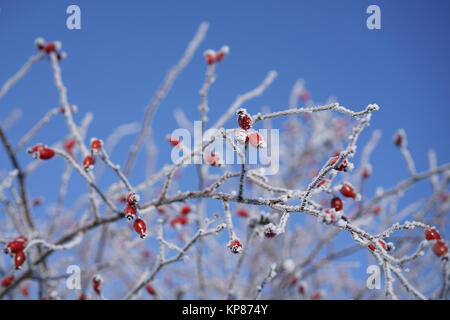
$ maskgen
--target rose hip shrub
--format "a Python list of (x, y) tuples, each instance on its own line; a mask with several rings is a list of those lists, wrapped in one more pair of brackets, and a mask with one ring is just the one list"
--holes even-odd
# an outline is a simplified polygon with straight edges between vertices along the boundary
[[(373, 195), (363, 188), (380, 168), (372, 167), (370, 157), (380, 137), (380, 130), (372, 130), (371, 137), (365, 145), (359, 146), (359, 135), (368, 127), (372, 116), (383, 117), (383, 110), (375, 103), (353, 112), (332, 99), (323, 104), (314, 101), (303, 80), (298, 80), (293, 86), (289, 105), (272, 112), (248, 107), (247, 101), (264, 94), (278, 74), (272, 70), (256, 88), (241, 94), (213, 123), (208, 104), (209, 90), (216, 80), (216, 74), (232, 57), (228, 46), (204, 52), (205, 81), (200, 83), (198, 115), (189, 114), (190, 120), (200, 119), (203, 131), (217, 129), (216, 134), (191, 150), (184, 141), (168, 132), (167, 140), (152, 142), (150, 126), (154, 113), (170, 90), (176, 78), (196, 53), (209, 27), (203, 23), (177, 63), (168, 73), (146, 109), (141, 124), (120, 126), (111, 136), (89, 137), (90, 113), (71, 102), (62, 77), (61, 65), (68, 62), (60, 42), (36, 39), (36, 52), (17, 73), (8, 79), (0, 89), (0, 100), (6, 94), (19, 94), (10, 89), (38, 63), (46, 64), (52, 69), (59, 100), (31, 129), (25, 129), (19, 142), (8, 139), (8, 127), (3, 121), (0, 127), (3, 156), (11, 165), (3, 169), (0, 179), (0, 238), (5, 254), (0, 266), (0, 298), (7, 299), (177, 299), (187, 298), (252, 299), (257, 298), (276, 299), (389, 298), (446, 299), (448, 292), (448, 244), (445, 232), (450, 199), (447, 187), (450, 175), (450, 163), (438, 165), (433, 150), (429, 154), (429, 169), (418, 172), (408, 147), (406, 132), (401, 129), (394, 134), (392, 148), (397, 148), (403, 158), (411, 175), (393, 186), (380, 188)], [(183, 152), (183, 157), (139, 176), (139, 181), (129, 179), (140, 149), (152, 150), (159, 144), (165, 144), (173, 150)], [(44, 166), (51, 166), (58, 161), (66, 163), (63, 172), (54, 171), (41, 184), (42, 191), (51, 185), (60, 185), (56, 204), (38, 194), (30, 194), (27, 179)], [(280, 166), (277, 174), (267, 174), (272, 164), (251, 164), (246, 160), (250, 151), (267, 149), (272, 150), (279, 149)], [(82, 178), (87, 194), (69, 195), (78, 199), (72, 208), (65, 208), (72, 173)], [(418, 182), (429, 183), (432, 187), (408, 206), (400, 207), (399, 200)], [(127, 155), (123, 166), (109, 155), (123, 136), (136, 134), (135, 141), (121, 153)], [(381, 290), (370, 290), (366, 285), (366, 267), (376, 264), (383, 276)], [(53, 141), (41, 141), (40, 130), (51, 121), (63, 121), (68, 126), (65, 132), (55, 132)], [(218, 140), (228, 145), (241, 164), (228, 164), (225, 157), (212, 146)], [(278, 146), (260, 132), (261, 128), (280, 129)], [(97, 182), (103, 173), (111, 175), (116, 181), (107, 188)], [(34, 209), (45, 206), (47, 214), (45, 219), (35, 219)], [(192, 169), (197, 181), (183, 181), (183, 174)], [(182, 128), (188, 115), (178, 113), (176, 119)], [(194, 154), (205, 161), (198, 164), (187, 164)], [(70, 265), (79, 266), (80, 273), (66, 273)], [(23, 152), (30, 154), (26, 163), (18, 158)], [(152, 152), (147, 152), (146, 162), (154, 161)]]

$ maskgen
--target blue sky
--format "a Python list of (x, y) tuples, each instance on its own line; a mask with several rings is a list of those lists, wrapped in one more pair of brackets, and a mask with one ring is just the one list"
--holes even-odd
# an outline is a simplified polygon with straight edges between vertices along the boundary
[[(196, 121), (199, 91), (204, 75), (203, 50), (229, 44), (232, 54), (218, 68), (218, 77), (210, 96), (210, 118), (212, 122), (224, 112), (238, 94), (253, 88), (261, 81), (269, 70), (277, 70), (278, 78), (266, 93), (248, 104), (249, 111), (256, 112), (265, 104), (275, 111), (287, 108), (290, 90), (297, 78), (303, 78), (315, 101), (323, 101), (334, 95), (341, 104), (355, 110), (363, 109), (368, 103), (377, 103), (382, 109), (374, 115), (370, 128), (362, 135), (362, 142), (366, 141), (373, 129), (379, 128), (384, 133), (372, 158), (374, 174), (367, 189), (370, 194), (379, 185), (388, 187), (409, 176), (404, 161), (392, 143), (391, 137), (400, 126), (408, 133), (409, 148), (415, 159), (418, 171), (427, 170), (427, 150), (436, 149), (439, 164), (450, 161), (448, 111), (447, 101), (450, 83), (449, 41), (450, 21), (448, 17), (450, 1), (367, 1), (363, 0), (333, 1), (129, 1), (0, 1), (0, 84), (15, 72), (35, 51), (33, 40), (40, 35), (49, 40), (61, 40), (68, 57), (61, 65), (70, 103), (78, 104), (80, 111), (75, 117), (78, 122), (86, 111), (95, 112), (94, 124), (89, 131), (89, 136), (105, 137), (121, 124), (141, 119), (146, 105), (158, 87), (166, 72), (178, 59), (200, 23), (207, 20), (210, 24), (207, 38), (156, 113), (153, 123), (155, 141), (161, 142), (177, 125), (172, 116), (174, 109), (181, 108)], [(59, 105), (48, 61), (42, 61), (0, 101), (0, 121), (14, 108), (22, 108), (24, 115), (8, 135), (16, 144), (27, 128), (31, 127), (48, 109)], [(53, 121), (35, 140), (51, 144), (60, 138), (60, 132), (67, 133), (64, 121)], [(66, 25), (66, 9), (72, 3), (81, 7), (82, 30), (67, 30)], [(366, 9), (372, 3), (381, 7), (381, 30), (368, 30), (366, 26)], [(37, 195), (42, 189), (42, 179), (63, 167), (61, 163), (52, 167), (42, 166), (38, 176), (30, 180), (30, 193)], [(126, 150), (135, 137), (122, 141), (113, 157), (119, 163), (125, 159), (120, 149)], [(170, 148), (166, 143), (159, 143), (161, 158), (158, 162), (159, 167), (169, 160)], [(142, 157), (131, 177), (132, 183), (139, 181), (144, 166)], [(55, 199), (59, 182), (45, 190), (44, 198)], [(2, 149), (0, 153), (0, 168), (8, 168), (9, 164)], [(32, 160), (24, 154), (19, 157), (23, 164)]]

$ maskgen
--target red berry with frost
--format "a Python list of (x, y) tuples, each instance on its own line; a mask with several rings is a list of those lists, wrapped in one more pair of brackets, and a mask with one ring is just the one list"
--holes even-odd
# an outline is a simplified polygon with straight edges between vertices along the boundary
[(72, 150), (76, 143), (76, 140), (74, 139), (70, 139), (65, 142), (64, 147), (66, 151), (66, 152), (71, 153)]
[(252, 146), (256, 148), (264, 148), (265, 146), (265, 142), (262, 136), (257, 132), (253, 132), (248, 134), (249, 141)]
[(441, 237), (439, 233), (434, 229), (426, 228), (425, 231), (425, 236), (426, 240), (441, 240)]
[(332, 197), (331, 203), (331, 207), (337, 211), (341, 211), (343, 208), (343, 204), (342, 200), (338, 197), (334, 197), (333, 199)]
[(11, 254), (16, 253), (25, 249), (27, 242), (27, 238), (22, 236), (18, 236), (20, 237), (17, 237), (12, 241), (8, 243), (4, 250), (5, 253), (7, 254)]
[(13, 275), (9, 275), (7, 276), (6, 276), (2, 279), (1, 284), (2, 287), (9, 287), (7, 286), (11, 285), (14, 280), (14, 276)]
[(248, 217), (249, 215), (249, 213), (247, 209), (243, 208), (240, 208), (236, 210), (237, 215), (241, 216), (242, 217)]
[(166, 212), (166, 208), (163, 206), (161, 206), (157, 208), (158, 213), (161, 214), (165, 214)]
[(127, 205), (124, 210), (124, 214), (128, 221), (129, 219), (129, 221), (133, 220), (136, 215), (136, 207), (132, 205)]
[(276, 236), (278, 234), (276, 226), (272, 223), (270, 223), (264, 226), (264, 236), (267, 238), (272, 238)]
[(151, 295), (154, 296), (156, 293), (155, 289), (149, 284), (148, 283), (145, 287), (147, 292)]
[(302, 295), (305, 295), (306, 291), (306, 285), (304, 283), (300, 283), (298, 287), (298, 293)]
[(89, 155), (85, 157), (83, 161), (83, 166), (85, 171), (89, 171), (93, 169), (95, 162), (95, 158), (93, 156)]
[(438, 257), (442, 257), (448, 253), (448, 249), (446, 245), (443, 241), (439, 240), (437, 240), (434, 244), (432, 248), (433, 251)]
[(95, 275), (93, 278), (93, 284), (92, 282), (93, 288), (93, 290), (99, 295), (101, 295), (101, 287), (103, 282), (103, 278), (99, 275)]
[(103, 141), (101, 139), (93, 138), (92, 137), (90, 144), (91, 153), (92, 151), (95, 154), (99, 152), (103, 147)]
[(336, 157), (331, 158), (330, 164), (333, 165), (334, 165), (334, 170), (347, 172), (352, 170), (353, 166), (354, 165), (350, 163), (346, 160), (342, 161), (338, 164), (337, 163), (339, 156), (334, 156)]
[(16, 269), (20, 269), (22, 265), (25, 261), (26, 260), (26, 256), (24, 252), (25, 251), (19, 251), (15, 253), (14, 261)]
[(225, 56), (229, 54), (229, 48), (228, 46), (224, 46), (216, 53), (215, 57), (214, 62), (219, 62), (223, 60)]
[(140, 201), (140, 197), (139, 194), (135, 193), (136, 192), (132, 192), (127, 195), (127, 201), (129, 205), (135, 205)]
[(170, 222), (170, 225), (173, 227), (178, 227), (182, 225), (186, 225), (188, 223), (188, 219), (183, 215), (173, 218)]
[(403, 129), (399, 129), (394, 136), (393, 140), (394, 144), (398, 147), (406, 147), (407, 143), (406, 138), (406, 134), (404, 130)]
[(241, 129), (248, 130), (252, 127), (252, 121), (251, 117), (244, 108), (240, 108), (237, 112), (238, 118), (238, 123)]
[(204, 157), (207, 159), (205, 159), (208, 164), (212, 166), (216, 166), (220, 164), (219, 161), (220, 161), (220, 157), (216, 154), (213, 152)]
[(345, 184), (342, 184), (340, 191), (342, 195), (349, 198), (354, 198), (354, 200), (357, 196), (357, 195), (354, 190), (353, 186), (347, 183), (343, 183)]
[(228, 246), (229, 246), (231, 252), (235, 254), (237, 254), (241, 252), (242, 250), (242, 245), (238, 239), (235, 239), (230, 241)]
[(146, 236), (146, 226), (145, 222), (141, 219), (136, 219), (134, 223), (134, 227), (135, 231), (139, 234), (142, 239), (144, 239)]
[(38, 38), (36, 38), (35, 41), (36, 48), (40, 51), (44, 50), (46, 43), (44, 39), (40, 37)]
[(204, 52), (205, 59), (208, 65), (212, 65), (215, 61), (216, 54), (214, 50), (209, 49)]
[(188, 205), (186, 205), (182, 207), (180, 211), (181, 214), (186, 215), (190, 213), (191, 211), (191, 207)]

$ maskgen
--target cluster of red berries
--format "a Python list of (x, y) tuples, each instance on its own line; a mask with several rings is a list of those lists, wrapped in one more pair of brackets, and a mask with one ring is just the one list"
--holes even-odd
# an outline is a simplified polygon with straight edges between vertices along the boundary
[(28, 149), (27, 148), (27, 153), (31, 154), (35, 159), (47, 160), (53, 158), (55, 154), (54, 150), (43, 144), (38, 144), (33, 147)]
[(340, 161), (340, 163), (335, 163), (338, 161), (339, 157), (340, 156), (335, 156), (329, 161), (331, 161), (330, 164), (333, 165), (334, 165), (334, 170), (348, 172), (352, 170), (353, 168), (353, 164), (347, 161), (348, 160)]
[(58, 61), (65, 59), (67, 56), (66, 52), (64, 52), (60, 51), (60, 50), (62, 46), (61, 42), (57, 41), (50, 42), (46, 42), (45, 39), (44, 39), (40, 37), (35, 40), (35, 44), (37, 49), (42, 52), (49, 54), (53, 52), (55, 53)]
[(140, 218), (138, 218), (137, 213), (138, 213), (137, 209), (137, 205), (140, 200), (140, 199), (139, 195), (134, 192), (132, 192), (127, 195), (126, 200), (127, 204), (124, 210), (124, 214), (128, 221), (135, 219), (133, 226), (135, 231), (139, 234), (139, 235), (143, 240), (146, 236), (146, 225), (144, 221)]
[[(393, 244), (391, 243), (387, 243), (382, 240), (378, 240), (378, 242), (384, 250), (389, 251), (393, 250), (394, 248)], [(373, 242), (369, 242), (367, 246), (371, 251), (374, 251), (376, 248), (376, 244)]]
[(238, 124), (241, 129), (237, 130), (235, 133), (235, 138), (238, 143), (243, 144), (250, 143), (253, 147), (258, 148), (265, 148), (265, 142), (262, 136), (258, 132), (254, 131), (249, 131), (253, 125), (253, 121), (250, 115), (245, 108), (241, 108), (237, 110), (237, 116)]
[(213, 152), (210, 152), (212, 153), (206, 155), (205, 158), (206, 163), (207, 163), (211, 166), (219, 166), (221, 165), (220, 158), (218, 155)]
[(433, 228), (431, 229), (426, 227), (425, 232), (425, 236), (426, 240), (430, 241), (434, 241), (434, 243), (432, 247), (432, 249), (436, 256), (440, 257), (441, 258), (447, 255), (448, 251), (448, 247), (446, 245), (444, 241), (442, 241), (441, 237), (437, 230)]
[(228, 46), (222, 46), (222, 48), (218, 51), (217, 52), (215, 51), (210, 49), (205, 51), (204, 53), (205, 59), (208, 65), (212, 65), (223, 60), (229, 53), (230, 50)]
[(179, 228), (184, 225), (188, 224), (188, 220), (187, 216), (192, 210), (191, 206), (189, 205), (184, 205), (180, 210), (180, 215), (177, 216), (173, 218), (170, 222), (171, 227), (179, 229), (177, 228)]
[(20, 269), (20, 268), (25, 261), (26, 260), (26, 256), (24, 250), (27, 244), (28, 240), (26, 237), (22, 236), (18, 236), (8, 243), (4, 249), (5, 254), (10, 254), (11, 258), (14, 254), (14, 262), (16, 269)]
[(95, 156), (103, 151), (103, 143), (102, 139), (92, 138), (90, 144), (90, 148), (91, 154), (86, 156), (83, 160), (83, 167), (85, 171), (89, 171), (93, 169), (95, 164)]

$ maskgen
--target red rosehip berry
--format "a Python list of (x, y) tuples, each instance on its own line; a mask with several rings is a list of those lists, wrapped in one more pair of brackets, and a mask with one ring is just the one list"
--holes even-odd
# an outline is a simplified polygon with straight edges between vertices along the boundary
[(27, 152), (27, 153), (32, 154), (33, 158), (38, 159), (47, 160), (51, 158), (55, 155), (55, 153), (52, 149), (47, 147), (47, 146), (42, 144), (38, 144), (33, 147), (28, 149)]
[(70, 139), (65, 142), (64, 147), (66, 151), (66, 152), (70, 153), (75, 145), (76, 144), (76, 140), (74, 139)]
[(36, 48), (40, 51), (44, 50), (46, 43), (44, 39), (40, 37), (38, 38), (36, 38), (35, 41)]
[(272, 238), (276, 236), (278, 234), (276, 226), (272, 223), (268, 223), (270, 224), (265, 225), (264, 230), (264, 236), (267, 238)]
[(234, 239), (229, 242), (229, 248), (232, 253), (237, 254), (241, 252), (242, 250), (242, 245), (238, 239)]
[(371, 174), (371, 170), (368, 168), (364, 168), (361, 175), (362, 175), (362, 178), (365, 179), (369, 178)]
[(44, 49), (47, 54), (51, 52), (56, 51), (56, 47), (55, 47), (54, 43), (47, 43), (49, 44), (45, 45)]
[(306, 291), (306, 287), (302, 282), (298, 287), (298, 293), (302, 295), (305, 295)]
[(304, 102), (305, 102), (309, 101), (311, 97), (309, 92), (307, 90), (303, 89), (302, 91), (301, 89), (300, 95), (300, 99)]
[(7, 245), (4, 250), (5, 253), (7, 254), (11, 254), (16, 253), (25, 249), (27, 242), (27, 238), (22, 236), (18, 236), (10, 242)]
[(136, 192), (132, 192), (127, 195), (127, 201), (129, 205), (135, 205), (140, 201), (140, 197), (139, 194), (135, 193)]
[(96, 153), (98, 153), (103, 147), (103, 141), (99, 139), (95, 138), (92, 138), (90, 144), (90, 146), (91, 152)]
[(145, 287), (147, 292), (151, 295), (154, 296), (156, 293), (155, 289), (149, 284), (148, 283)]
[(215, 166), (219, 165), (220, 157), (216, 154), (213, 152), (207, 155), (206, 155), (205, 159), (207, 163), (211, 166)]
[(132, 205), (127, 205), (124, 210), (124, 214), (128, 221), (129, 219), (129, 221), (133, 220), (136, 215), (136, 207)]
[(176, 228), (182, 225), (186, 225), (188, 223), (188, 219), (183, 215), (176, 217), (171, 220), (170, 223), (171, 226)]
[(239, 127), (245, 130), (249, 130), (252, 126), (252, 120), (251, 116), (247, 113), (246, 109), (242, 108), (241, 108), (237, 110), (238, 120)]
[(145, 222), (141, 219), (136, 219), (134, 223), (134, 228), (136, 232), (140, 235), (140, 238), (144, 239), (146, 236), (146, 226)]
[(26, 260), (26, 256), (24, 252), (25, 251), (19, 251), (15, 253), (14, 261), (16, 269), (20, 269), (22, 265), (25, 261)]
[(236, 210), (237, 215), (239, 215), (241, 217), (245, 217), (245, 218), (249, 216), (249, 212), (244, 208), (240, 208)]
[(256, 148), (263, 148), (265, 147), (265, 143), (263, 138), (260, 134), (256, 132), (253, 132), (248, 134), (249, 141), (252, 146)]
[(442, 257), (448, 253), (448, 249), (446, 245), (443, 241), (439, 240), (437, 240), (434, 244), (432, 248), (433, 252), (435, 253), (437, 257)]
[(214, 50), (209, 49), (204, 52), (205, 59), (208, 65), (212, 65), (215, 61), (215, 58), (216, 54)]
[(14, 280), (14, 276), (12, 275), (8, 275), (4, 277), (1, 282), (1, 286), (3, 287), (7, 287), (12, 284), (12, 283)]
[(406, 139), (406, 134), (404, 130), (403, 129), (399, 129), (394, 136), (393, 140), (394, 144), (398, 147), (406, 147), (407, 142)]
[(348, 172), (352, 170), (354, 165), (346, 160), (342, 161), (341, 162), (339, 165), (335, 163), (338, 161), (339, 157), (340, 156), (335, 156), (331, 158), (330, 163), (332, 165), (334, 165), (334, 170)]
[(180, 140), (177, 139), (170, 136), (167, 137), (169, 138), (167, 138), (170, 144), (175, 147), (179, 145), (180, 144)]
[(191, 211), (191, 207), (188, 205), (186, 205), (182, 207), (180, 211), (181, 214), (186, 215), (190, 213)]
[(352, 187), (349, 183), (345, 183), (343, 184), (342, 185), (340, 191), (342, 195), (349, 198), (354, 198), (354, 200), (357, 196), (357, 195), (354, 190), (353, 185)]
[(214, 62), (219, 62), (223, 60), (225, 56), (229, 54), (229, 48), (228, 46), (224, 46), (216, 53), (215, 57)]
[[(384, 250), (388, 250), (389, 252), (390, 248), (390, 247), (386, 245), (386, 243), (382, 240), (378, 240), (379, 244), (381, 245)], [(374, 251), (376, 247), (376, 245), (372, 242), (371, 241), (368, 245), (368, 248), (372, 251)]]
[(334, 197), (333, 199), (332, 197), (331, 203), (331, 207), (335, 209), (337, 211), (341, 211), (343, 208), (343, 204), (342, 200), (338, 197)]
[(375, 206), (372, 210), (372, 213), (376, 215), (377, 215), (382, 211), (382, 207), (379, 205)]
[(89, 155), (85, 157), (83, 161), (83, 166), (85, 171), (89, 171), (93, 169), (95, 162), (95, 158), (93, 156)]
[(42, 204), (43, 198), (41, 197), (35, 197), (37, 198), (33, 198), (32, 201), (32, 206), (34, 207), (38, 207)]
[(425, 236), (426, 240), (441, 240), (441, 237), (439, 233), (434, 229), (426, 228), (425, 231)]
[(95, 275), (93, 278), (93, 284), (92, 282), (93, 288), (93, 290), (97, 293), (95, 294), (101, 295), (101, 287), (103, 282), (103, 278), (99, 275)]

